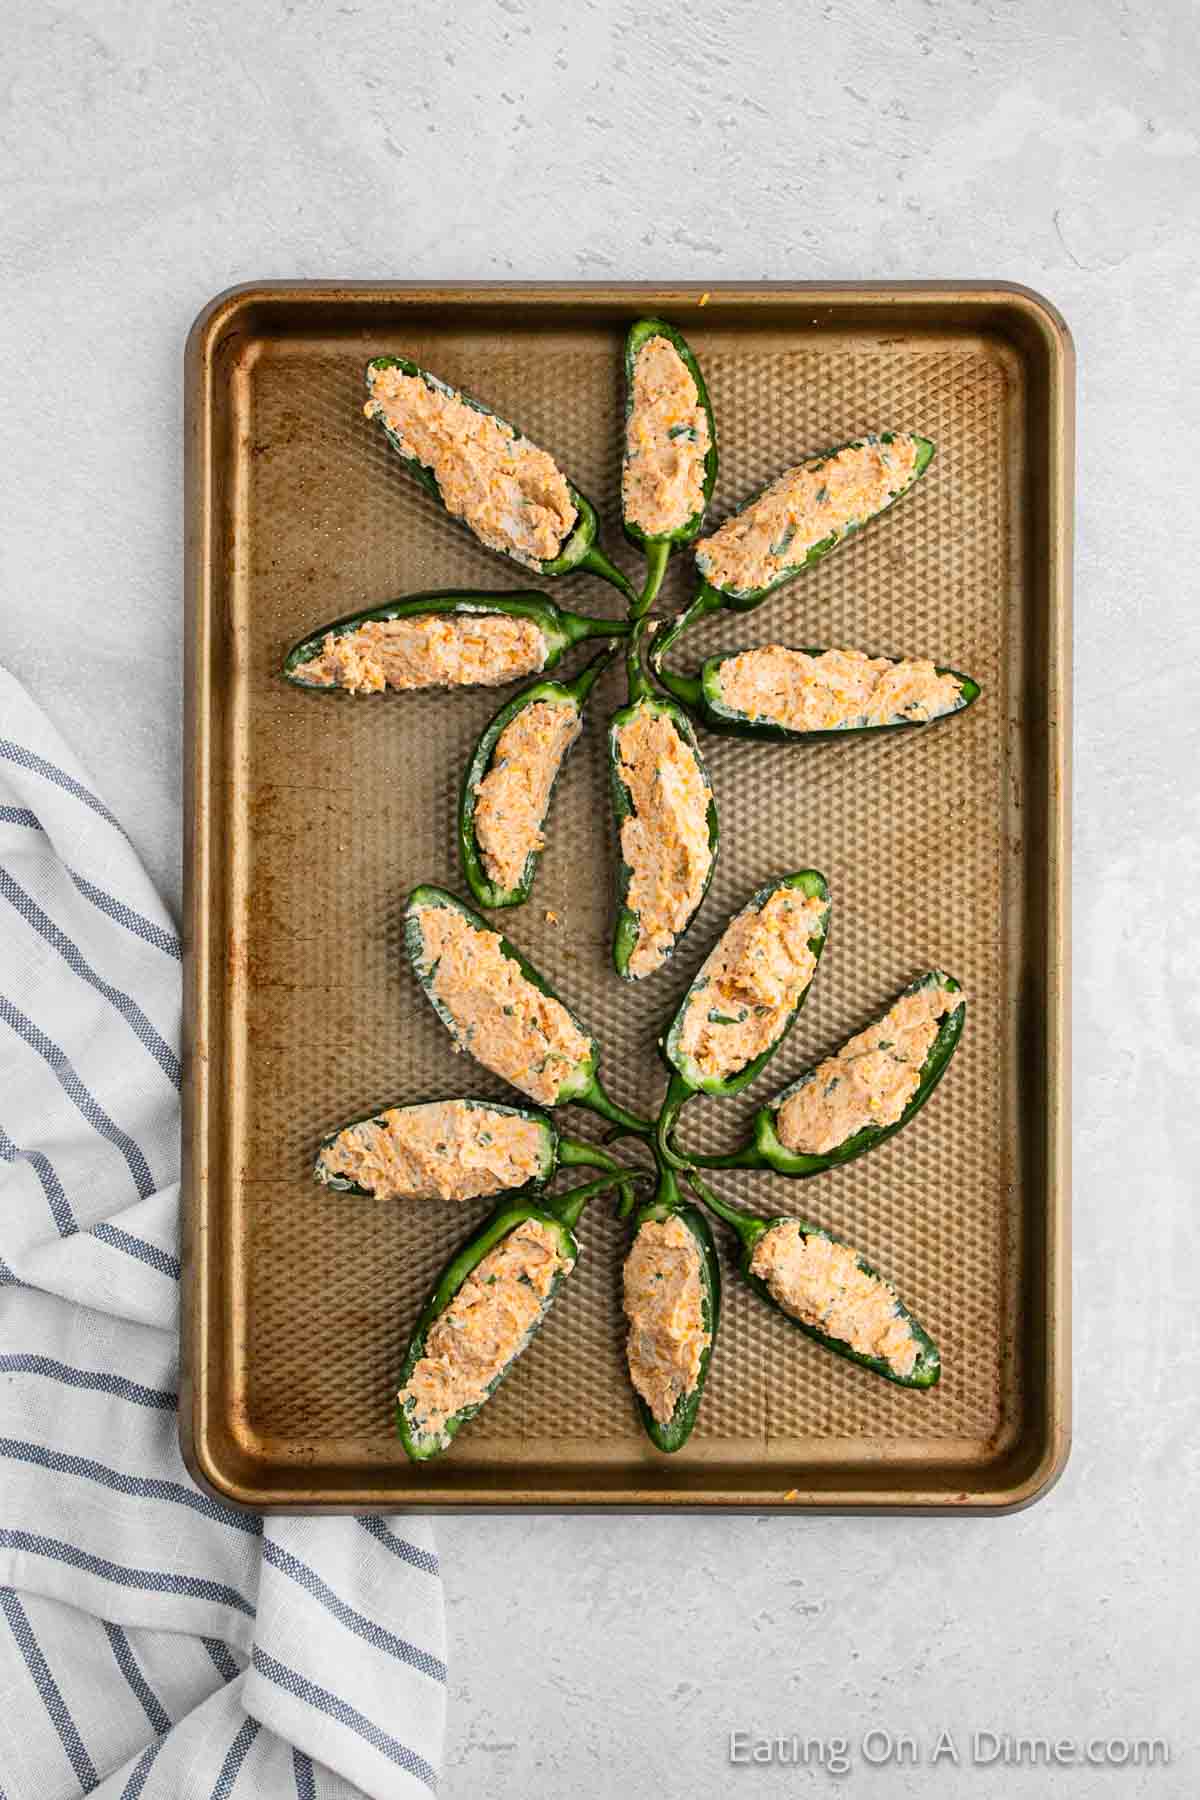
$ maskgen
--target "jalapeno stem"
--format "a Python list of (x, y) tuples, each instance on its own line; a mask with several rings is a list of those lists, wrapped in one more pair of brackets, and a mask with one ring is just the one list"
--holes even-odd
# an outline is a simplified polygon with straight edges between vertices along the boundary
[(623, 594), (631, 608), (636, 608), (638, 601), (638, 595), (625, 575), (604, 553), (594, 542), (577, 566), (580, 570), (586, 570), (609, 582)]
[(655, 690), (645, 671), (642, 658), (642, 644), (646, 632), (647, 622), (644, 616), (639, 616), (626, 643), (626, 659), (628, 704), (632, 705), (640, 701), (655, 698)]
[(626, 619), (600, 618), (559, 608), (561, 627), (569, 647), (587, 639), (627, 637), (632, 630), (632, 624)]
[(653, 1138), (655, 1128), (652, 1122), (633, 1114), (620, 1106), (609, 1097), (596, 1077), (583, 1092), (570, 1096), (574, 1103), (586, 1107), (611, 1123), (622, 1128), (622, 1135), (633, 1135), (643, 1138)]
[(725, 603), (723, 596), (703, 582), (697, 593), (687, 607), (675, 616), (666, 629), (655, 641), (650, 652), (650, 665), (655, 674), (659, 674), (663, 661), (681, 637), (694, 625), (711, 614), (722, 609)]
[(655, 1151), (660, 1163), (660, 1167), (688, 1171), (690, 1167), (689, 1163), (677, 1154), (669, 1140), (682, 1108), (695, 1091), (678, 1071), (673, 1071), (658, 1118), (655, 1134)]
[(558, 1141), (558, 1164), (565, 1167), (590, 1167), (618, 1172), (622, 1166), (605, 1150), (596, 1144), (564, 1136)]
[(564, 692), (570, 694), (581, 711), (598, 678), (611, 664), (620, 652), (622, 645), (615, 637), (602, 652), (588, 662), (572, 681), (563, 684)]
[(756, 1215), (746, 1213), (717, 1196), (693, 1170), (689, 1170), (686, 1179), (698, 1199), (711, 1211), (733, 1230), (738, 1237), (745, 1253), (749, 1255), (755, 1244), (768, 1228), (769, 1222)]
[(644, 548), (645, 558), (645, 578), (641, 592), (631, 608), (630, 617), (636, 620), (648, 612), (662, 585), (674, 546), (670, 540), (658, 539), (647, 541)]
[(539, 1202), (540, 1209), (550, 1214), (558, 1220), (569, 1230), (574, 1230), (587, 1203), (598, 1194), (614, 1187), (620, 1188), (624, 1192), (632, 1187), (638, 1177), (627, 1172), (621, 1172), (616, 1175), (607, 1174), (555, 1198)]
[(710, 1168), (741, 1169), (761, 1169), (770, 1167), (752, 1139), (737, 1150), (721, 1155), (707, 1155), (688, 1150), (684, 1152), (688, 1165)]

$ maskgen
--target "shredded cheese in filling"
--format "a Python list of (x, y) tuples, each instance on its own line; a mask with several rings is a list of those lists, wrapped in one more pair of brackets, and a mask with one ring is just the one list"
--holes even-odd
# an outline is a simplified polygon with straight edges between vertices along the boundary
[(526, 1346), (541, 1317), (557, 1277), (568, 1275), (575, 1264), (560, 1254), (559, 1241), (547, 1225), (529, 1219), (516, 1227), (481, 1260), (428, 1332), (424, 1352), (397, 1397), (415, 1436), (446, 1439), (446, 1424), (464, 1408), (482, 1403), (492, 1386)]
[(718, 668), (721, 703), (751, 720), (764, 720), (798, 732), (885, 725), (899, 721), (926, 722), (957, 710), (962, 704), (962, 684), (950, 673), (943, 674), (927, 659), (873, 658), (853, 649), (830, 649), (816, 655), (778, 645), (770, 645), (725, 658)]
[(704, 507), (705, 461), (710, 443), (708, 418), (687, 365), (668, 339), (658, 335), (645, 341), (634, 361), (631, 408), (627, 422), (623, 483), (623, 508), (626, 519), (651, 537), (677, 531)]
[(875, 436), (828, 457), (805, 462), (784, 473), (755, 500), (696, 545), (696, 559), (702, 573), (713, 586), (729, 592), (751, 592), (767, 586), (787, 570), (800, 565), (814, 546), (872, 518), (913, 479), (919, 447), (909, 434), (896, 433), (886, 442)]
[(542, 992), (523, 975), (518, 964), (503, 952), (501, 934), (477, 928), (453, 907), (429, 904), (415, 909), (424, 951), (422, 971), (434, 996), (452, 1018), (457, 1050), (468, 1049), (479, 1062), (542, 1105), (556, 1105), (560, 1086), (592, 1055), (592, 1046), (560, 1001)]
[(694, 1237), (678, 1216), (662, 1221), (649, 1220), (641, 1225), (625, 1262), (623, 1278), (624, 1310), (628, 1320), (627, 1357), (632, 1382), (657, 1422), (669, 1423), (679, 1402), (693, 1392), (698, 1381), (703, 1356), (712, 1339), (703, 1322), (700, 1250)]
[(433, 472), (447, 510), (463, 519), (484, 544), (532, 568), (557, 557), (578, 516), (566, 479), (549, 454), (515, 432), (511, 425), (470, 405), (454, 391), (391, 367), (371, 366), (368, 377), (370, 396), (364, 409), (368, 417), (381, 419), (400, 440), (402, 451)]
[(544, 635), (534, 620), (501, 614), (423, 614), (408, 618), (369, 621), (349, 632), (326, 633), (320, 654), (292, 670), (293, 679), (315, 686), (334, 687), (358, 694), (454, 686), (499, 685), (542, 669), (547, 656)]
[(897, 1296), (883, 1279), (860, 1268), (854, 1249), (812, 1233), (806, 1237), (798, 1221), (789, 1220), (772, 1226), (756, 1243), (750, 1263), (750, 1273), (764, 1281), (777, 1303), (794, 1318), (848, 1345), (856, 1353), (886, 1362), (894, 1374), (905, 1377), (912, 1373), (920, 1350), (908, 1320), (900, 1314)]
[(897, 1122), (918, 1089), (923, 1066), (936, 1039), (942, 1018), (964, 1002), (964, 994), (930, 983), (902, 996), (879, 1021), (849, 1040), (835, 1055), (821, 1063), (777, 1112), (775, 1129), (784, 1147), (797, 1153), (822, 1155), (835, 1149), (868, 1125), (883, 1128)]
[(621, 856), (632, 872), (625, 902), (638, 919), (639, 937), (627, 963), (630, 975), (641, 978), (660, 967), (701, 902), (712, 865), (707, 813), (712, 796), (696, 755), (669, 717), (647, 706), (617, 732), (618, 770), (630, 796), (633, 812), (621, 823)]
[(729, 1079), (775, 1042), (784, 1029), (815, 969), (816, 959), (807, 942), (820, 928), (829, 902), (785, 887), (776, 890), (761, 909), (741, 914), (732, 921), (705, 962), (690, 995), (679, 1034), (679, 1048), (708, 1078)]
[(475, 789), (474, 829), (488, 879), (507, 891), (517, 886), (522, 877), (529, 854), (544, 847), (543, 825), (555, 780), (567, 751), (582, 732), (579, 709), (570, 702), (535, 701), (521, 709), (499, 735), (488, 772)]
[(388, 1109), (377, 1117), (351, 1125), (320, 1150), (317, 1166), (318, 1179), (342, 1176), (379, 1198), (433, 1198), (463, 1200), (517, 1188), (542, 1173), (545, 1161), (545, 1132), (534, 1120), (458, 1100)]

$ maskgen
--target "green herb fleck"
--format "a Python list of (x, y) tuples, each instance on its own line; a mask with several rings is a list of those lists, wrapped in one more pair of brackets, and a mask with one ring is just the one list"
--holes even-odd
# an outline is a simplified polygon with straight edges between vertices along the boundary
[(828, 491), (827, 486), (823, 485), (817, 490), (815, 497), (816, 504), (823, 504), (827, 501), (828, 495)]
[(686, 425), (678, 425), (669, 429), (667, 434), (670, 439), (685, 438), (693, 442), (697, 441), (697, 433), (693, 427)]
[(774, 556), (780, 556), (784, 554), (791, 544), (796, 534), (797, 525), (792, 521), (785, 529), (780, 538), (774, 543), (770, 545), (770, 554)]
[(747, 1015), (745, 1009), (736, 1017), (723, 1014), (715, 1010), (710, 1010), (707, 1016), (708, 1022), (723, 1025), (736, 1025), (744, 1021)]

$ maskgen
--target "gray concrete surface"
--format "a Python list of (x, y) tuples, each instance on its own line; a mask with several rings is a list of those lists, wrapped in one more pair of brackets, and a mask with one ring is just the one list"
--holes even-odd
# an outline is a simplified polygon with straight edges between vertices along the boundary
[[(1197, 1228), (1200, 881), (1196, 434), (1200, 429), (1200, 96), (1196, 6), (1180, 0), (713, 3), (517, 0), (420, 6), (304, 0), (28, 1), (0, 24), (0, 403), (5, 465), (0, 542), (0, 651), (85, 754), (168, 894), (177, 899), (180, 826), (180, 350), (191, 316), (211, 292), (247, 277), (1003, 277), (1034, 284), (1061, 305), (1080, 350), (1076, 821), (1077, 1411), (1074, 1461), (1049, 1500), (999, 1521), (514, 1519), (442, 1525), (452, 1635), (453, 1705), (445, 1794), (508, 1796), (845, 1793), (980, 1796), (1196, 1793)], [(1144, 1772), (927, 1766), (930, 1737), (946, 1725), (966, 1757), (971, 1729), (1068, 1737), (1164, 1735), (1173, 1764)], [(726, 1733), (736, 1729), (853, 1740), (850, 1773), (727, 1766)], [(925, 1766), (871, 1768), (856, 1747), (871, 1726), (920, 1738)]]

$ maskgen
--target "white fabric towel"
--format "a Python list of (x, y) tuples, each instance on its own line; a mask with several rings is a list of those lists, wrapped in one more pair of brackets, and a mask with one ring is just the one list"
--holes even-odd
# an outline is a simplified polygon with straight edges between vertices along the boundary
[(25, 690), (0, 669), (0, 1800), (53, 1800), (90, 1792), (109, 1800), (343, 1800), (424, 1795), (434, 1788), (442, 1744), (446, 1675), (441, 1582), (430, 1523), (420, 1519), (259, 1519), (215, 1502), (192, 1484), (177, 1447), (180, 946), (174, 929), (114, 814)]

